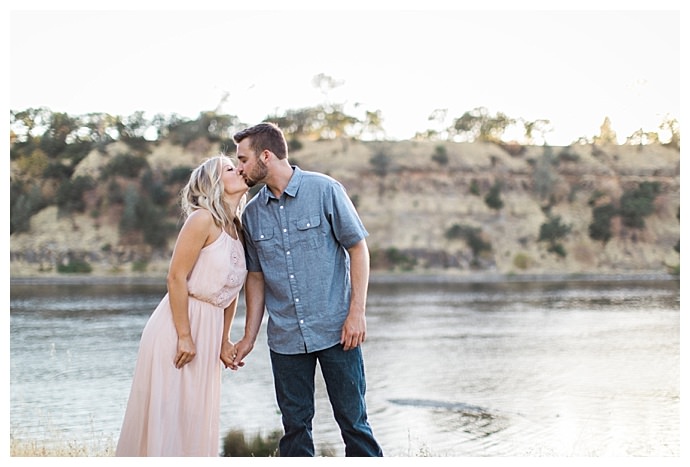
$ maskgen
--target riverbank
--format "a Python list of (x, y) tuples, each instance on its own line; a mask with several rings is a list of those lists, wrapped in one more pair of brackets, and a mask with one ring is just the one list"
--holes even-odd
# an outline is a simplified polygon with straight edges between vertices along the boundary
[[(371, 273), (370, 278), (370, 284), (404, 283), (471, 283), (526, 282), (552, 282), (573, 281), (580, 282), (603, 281), (657, 281), (680, 280), (680, 275), (656, 273), (604, 274), (509, 274), (475, 273), (460, 274), (422, 273)], [(74, 274), (64, 275), (10, 277), (10, 285), (78, 285), (82, 284), (103, 285), (130, 285), (134, 284), (149, 285), (165, 285), (166, 277), (146, 275), (112, 276), (98, 276)]]

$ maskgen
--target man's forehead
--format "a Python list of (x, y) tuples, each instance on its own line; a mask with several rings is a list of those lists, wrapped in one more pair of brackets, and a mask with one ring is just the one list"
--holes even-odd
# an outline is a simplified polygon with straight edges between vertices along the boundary
[(246, 138), (236, 145), (236, 152), (238, 155), (241, 154), (247, 154), (252, 152), (251, 146), (247, 140)]

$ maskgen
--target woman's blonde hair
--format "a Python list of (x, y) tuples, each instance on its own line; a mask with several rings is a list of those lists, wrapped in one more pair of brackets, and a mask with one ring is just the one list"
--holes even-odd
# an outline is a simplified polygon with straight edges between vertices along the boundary
[(225, 227), (233, 223), (239, 228), (241, 228), (240, 220), (242, 211), (246, 202), (246, 193), (242, 198), (238, 206), (232, 206), (224, 200), (224, 187), (222, 181), (222, 174), (223, 166), (227, 164), (237, 167), (232, 159), (223, 153), (209, 158), (192, 171), (189, 181), (181, 191), (181, 203), (182, 213), (185, 218), (198, 209), (206, 209), (211, 213), (217, 225)]

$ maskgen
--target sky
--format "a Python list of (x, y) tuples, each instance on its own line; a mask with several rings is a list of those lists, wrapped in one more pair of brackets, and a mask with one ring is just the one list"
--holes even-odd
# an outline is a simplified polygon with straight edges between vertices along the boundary
[[(545, 137), (549, 144), (566, 145), (581, 137), (595, 136), (607, 116), (621, 143), (636, 130), (655, 131), (666, 117), (680, 119), (681, 33), (680, 2), (628, 2), (628, 10), (612, 9), (617, 3), (581, 1), (567, 9), (555, 9), (547, 2), (526, 2), (516, 10), (507, 2), (465, 2), (459, 1), (391, 2), (395, 7), (378, 6), (377, 0), (347, 2), (347, 6), (324, 7), (315, 2), (260, 2), (260, 7), (234, 2), (168, 2), (164, 9), (146, 0), (117, 2), (118, 10), (94, 7), (92, 3), (68, 0), (55, 7), (49, 2), (17, 1), (9, 9), (10, 39), (9, 104), (11, 111), (39, 107), (75, 115), (97, 112), (126, 116), (141, 110), (149, 117), (159, 113), (196, 118), (200, 112), (214, 110), (237, 117), (246, 124), (258, 123), (270, 114), (327, 103), (344, 105), (346, 113), (362, 119), (365, 111), (380, 111), (388, 139), (409, 139), (417, 132), (449, 126), (464, 113), (479, 107), (519, 120), (550, 120), (552, 130)], [(339, 85), (323, 93), (312, 81), (319, 73), (333, 78)], [(437, 124), (428, 118), (437, 109), (446, 109), (446, 120)]]

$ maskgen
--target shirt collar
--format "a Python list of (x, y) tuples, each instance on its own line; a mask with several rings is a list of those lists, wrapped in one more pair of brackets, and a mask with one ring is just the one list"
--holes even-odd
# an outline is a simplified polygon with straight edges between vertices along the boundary
[[(283, 192), (289, 196), (295, 197), (298, 191), (301, 184), (303, 172), (298, 166), (292, 165), (293, 170), (293, 174), (287, 186)], [(273, 194), (271, 190), (265, 185), (262, 190), (262, 200), (264, 204), (268, 204), (270, 199), (277, 199)]]

